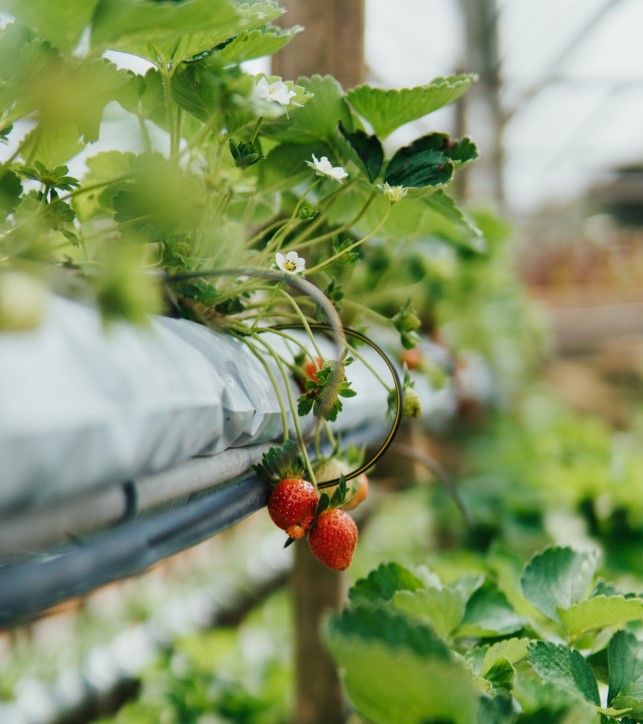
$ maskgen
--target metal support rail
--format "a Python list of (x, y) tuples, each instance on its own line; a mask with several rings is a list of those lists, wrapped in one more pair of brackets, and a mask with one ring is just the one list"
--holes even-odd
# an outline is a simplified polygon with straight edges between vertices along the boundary
[[(145, 512), (141, 515), (134, 515), (138, 487), (132, 483), (121, 488), (122, 505), (130, 514), (120, 524), (85, 538), (74, 537), (64, 544), (11, 561), (0, 568), (0, 626), (6, 627), (27, 621), (48, 608), (74, 597), (85, 594), (97, 587), (141, 572), (163, 559), (200, 542), (235, 524), (265, 506), (270, 492), (266, 482), (251, 472), (251, 459), (259, 457), (268, 446), (262, 445), (244, 453), (245, 462), (225, 467), (228, 473), (237, 468), (236, 476), (221, 483), (221, 470), (208, 479), (206, 469), (223, 456), (195, 459), (155, 476), (147, 476), (141, 483), (141, 492), (156, 490), (163, 480), (174, 480), (174, 508)], [(372, 443), (384, 435), (381, 424), (373, 424), (350, 435), (350, 441), (360, 444)], [(153, 500), (158, 505), (163, 497), (163, 484), (159, 486)], [(245, 477), (239, 474), (238, 465), (245, 466)], [(191, 493), (186, 500), (185, 494), (191, 487)], [(184, 491), (177, 499), (176, 490)], [(26, 525), (22, 518), (16, 525)]]

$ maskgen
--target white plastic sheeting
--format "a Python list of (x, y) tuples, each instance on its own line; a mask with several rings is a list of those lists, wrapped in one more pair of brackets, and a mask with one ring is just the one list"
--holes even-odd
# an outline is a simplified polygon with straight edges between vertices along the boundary
[(52, 297), (43, 323), (33, 331), (0, 333), (0, 510), (39, 505), (51, 499), (103, 484), (122, 482), (137, 473), (158, 470), (174, 461), (196, 454), (221, 435), (224, 425), (222, 398), (225, 382), (199, 352), (156, 320), (146, 330), (119, 323), (106, 330), (94, 309), (59, 297)]
[[(241, 341), (185, 320), (154, 318), (147, 329), (116, 323), (106, 329), (94, 308), (59, 297), (52, 297), (42, 326), (32, 331), (0, 333), (0, 516), (36, 508), (74, 496), (120, 484), (135, 477), (160, 471), (197, 455), (212, 455), (231, 448), (280, 439), (284, 429), (277, 395), (261, 361)], [(366, 368), (359, 369), (351, 380), (359, 396), (345, 401), (338, 429), (351, 429), (373, 418), (385, 420), (387, 391)], [(293, 354), (294, 348), (278, 336), (266, 332), (265, 339), (282, 354)], [(384, 362), (374, 355), (366, 356), (384, 379), (388, 373)], [(286, 400), (286, 384), (275, 363), (266, 356)], [(332, 355), (330, 340), (318, 340), (324, 354)], [(310, 432), (313, 419), (301, 421)]]

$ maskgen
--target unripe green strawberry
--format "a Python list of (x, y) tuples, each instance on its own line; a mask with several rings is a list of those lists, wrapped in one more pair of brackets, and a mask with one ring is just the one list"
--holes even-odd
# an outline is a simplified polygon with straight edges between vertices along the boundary
[(322, 563), (332, 569), (340, 571), (349, 567), (358, 538), (358, 532), (356, 524), (350, 516), (342, 510), (337, 508), (331, 508), (325, 510), (318, 515), (308, 533), (308, 542), (313, 555)]
[[(342, 475), (346, 476), (350, 471), (349, 465), (343, 460), (337, 457), (330, 457), (322, 459), (314, 464), (313, 469), (318, 485), (327, 481), (337, 479)], [(331, 498), (335, 487), (328, 487), (323, 489)]]
[(272, 490), (267, 507), (270, 517), (276, 525), (287, 533), (289, 537), (295, 539), (302, 538), (314, 521), (319, 495), (315, 487), (309, 482), (301, 478), (282, 479)]
[[(317, 464), (313, 468), (317, 482), (322, 492), (332, 498), (340, 483), (330, 486), (322, 485), (327, 481), (338, 479), (341, 475), (347, 476), (350, 471), (350, 466), (344, 461), (336, 457), (332, 457), (323, 460)], [(336, 506), (348, 510), (352, 510), (367, 497), (368, 491), (368, 477), (363, 473), (356, 478), (347, 482), (347, 490), (343, 501)]]
[(42, 322), (46, 309), (48, 292), (46, 287), (42, 281), (36, 277), (17, 271), (8, 271), (0, 275), (0, 331), (20, 331), (34, 329)]

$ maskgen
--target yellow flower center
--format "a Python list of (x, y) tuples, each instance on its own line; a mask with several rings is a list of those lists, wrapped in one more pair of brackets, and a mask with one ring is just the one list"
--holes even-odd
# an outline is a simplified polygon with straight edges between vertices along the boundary
[(294, 262), (290, 260), (286, 260), (284, 263), (284, 267), (286, 271), (295, 271), (297, 267), (295, 262)]

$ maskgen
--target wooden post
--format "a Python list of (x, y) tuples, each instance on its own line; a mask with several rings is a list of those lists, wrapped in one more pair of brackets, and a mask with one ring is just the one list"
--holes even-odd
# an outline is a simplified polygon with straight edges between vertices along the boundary
[(466, 42), (465, 72), (477, 72), (480, 81), (461, 98), (457, 117), (458, 135), (470, 132), (481, 150), (481, 157), (461, 174), (459, 182), (461, 195), (465, 198), (470, 195), (494, 200), (502, 211), (505, 203), (504, 174), (504, 135), (505, 118), (500, 104), (499, 93), (501, 83), (498, 41), (498, 9), (496, 0), (461, 0)]
[[(346, 594), (346, 580), (344, 574), (333, 571), (320, 564), (311, 553), (305, 540), (295, 544), (292, 586), (295, 625), (295, 708), (293, 720), (300, 724), (342, 724), (346, 719), (346, 705), (336, 667), (323, 644), (321, 632), (322, 623), (327, 614), (341, 606)], [(364, 81), (364, 0), (328, 0), (324, 3), (314, 3), (309, 0), (281, 0), (287, 12), (283, 19), (283, 26), (301, 25), (306, 29), (272, 58), (272, 73), (294, 81), (297, 77), (330, 74), (346, 89)]]
[(272, 58), (272, 72), (285, 78), (293, 80), (302, 75), (332, 74), (346, 89), (363, 82), (365, 65), (364, 58), (364, 0), (328, 0), (323, 3), (315, 3), (310, 0), (283, 0), (280, 4), (288, 10), (282, 21), (285, 26), (301, 25), (306, 29)]
[(336, 666), (326, 649), (322, 640), (322, 624), (327, 615), (338, 608), (346, 593), (345, 575), (328, 569), (315, 559), (304, 540), (294, 545), (294, 565), (292, 577), (292, 592), (295, 623), (295, 706), (293, 720), (299, 724), (342, 724), (346, 718), (346, 705)]

